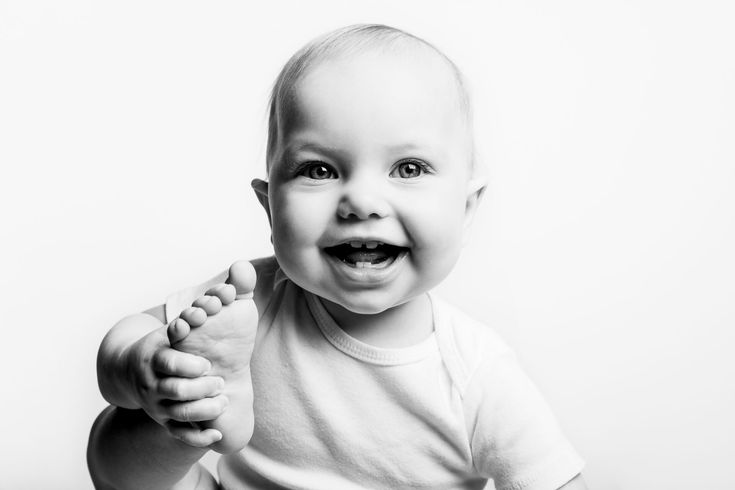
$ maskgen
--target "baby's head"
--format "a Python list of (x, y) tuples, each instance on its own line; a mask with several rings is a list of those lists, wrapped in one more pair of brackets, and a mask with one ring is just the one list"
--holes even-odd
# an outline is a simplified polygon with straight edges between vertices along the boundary
[[(302, 79), (312, 70), (324, 62), (337, 60), (348, 61), (361, 55), (371, 54), (379, 57), (392, 55), (397, 56), (399, 62), (423, 56), (419, 63), (430, 60), (435, 69), (437, 64), (444, 68), (442, 75), (450, 83), (454, 98), (449, 98), (458, 104), (458, 108), (464, 116), (469, 130), (472, 126), (471, 107), (468, 94), (461, 73), (454, 63), (440, 51), (424, 40), (398, 29), (383, 25), (355, 25), (336, 30), (313, 40), (293, 55), (280, 72), (271, 94), (268, 127), (268, 141), (266, 159), (268, 168), (278, 156), (278, 150), (286, 129), (282, 124), (287, 122), (293, 106), (294, 90)], [(468, 136), (472, 136), (472, 131), (468, 131)]]
[(288, 278), (305, 289), (354, 313), (378, 313), (412, 300), (439, 283), (456, 263), (462, 243), (484, 186), (475, 175), (470, 106), (461, 75), (452, 62), (430, 44), (404, 32), (384, 26), (367, 25), (344, 28), (313, 41), (292, 57), (278, 77), (271, 100), (267, 154), (268, 182), (256, 180), (253, 185), (269, 215), (276, 258)]

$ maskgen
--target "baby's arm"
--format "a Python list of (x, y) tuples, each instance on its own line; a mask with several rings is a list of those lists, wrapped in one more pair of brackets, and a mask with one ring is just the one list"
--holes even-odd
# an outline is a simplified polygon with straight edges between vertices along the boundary
[(508, 350), (491, 351), (492, 347), (487, 348), (491, 355), (486, 355), (474, 371), (472, 379), (465, 391), (466, 416), (471, 425), (471, 444), (475, 466), (482, 475), (492, 478), (498, 488), (513, 488), (575, 490), (587, 490), (580, 473), (585, 464), (563, 434), (550, 409), (540, 393), (520, 367), (513, 354)]
[[(172, 421), (187, 422), (210, 420), (220, 415), (226, 405), (226, 398), (219, 395), (223, 387), (223, 378), (204, 375), (212, 366), (207, 359), (171, 348), (167, 336), (166, 327), (161, 320), (146, 312), (127, 317), (114, 326), (103, 340), (98, 355), (98, 383), (103, 397), (114, 406), (127, 409), (142, 409), (157, 423), (166, 427), (185, 442), (199, 446), (197, 431), (181, 431), (182, 424), (168, 423)], [(217, 437), (222, 434), (210, 434)]]
[(205, 454), (208, 446), (222, 438), (220, 431), (212, 429), (202, 431), (182, 422), (215, 419), (224, 409), (226, 401), (216, 393), (223, 388), (216, 377), (200, 376), (210, 368), (208, 360), (172, 349), (169, 345), (165, 328), (160, 318), (145, 313), (129, 316), (115, 325), (102, 342), (98, 357), (98, 373), (100, 389), (106, 400), (114, 405), (103, 411), (93, 426), (88, 447), (88, 465), (95, 485), (100, 489), (187, 488), (216, 488), (213, 477), (196, 462)]
[[(214, 490), (219, 488), (213, 476), (198, 462), (208, 449), (191, 446), (172, 437), (164, 427), (156, 423), (141, 410), (132, 410), (110, 406), (99, 415), (92, 429), (88, 445), (87, 458), (89, 470), (96, 489), (101, 490), (114, 490), (131, 489)], [(202, 444), (206, 445), (206, 441), (202, 439)]]
[[(218, 284), (210, 288), (166, 328), (164, 308), (159, 307), (122, 319), (104, 338), (98, 354), (98, 379), (102, 395), (113, 405), (98, 417), (90, 437), (88, 456), (90, 471), (98, 488), (170, 488), (216, 488), (213, 477), (197, 462), (209, 448), (222, 452), (234, 452), (249, 442), (253, 427), (252, 398), (249, 363), (258, 322), (257, 310), (252, 299), (256, 273), (249, 262), (234, 263), (229, 272), (228, 284)], [(189, 422), (201, 422), (196, 428)]]

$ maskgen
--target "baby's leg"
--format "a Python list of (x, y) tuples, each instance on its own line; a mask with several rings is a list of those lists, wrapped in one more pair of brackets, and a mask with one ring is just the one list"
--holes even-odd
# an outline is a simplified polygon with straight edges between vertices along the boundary
[(198, 423), (204, 428), (213, 428), (219, 430), (223, 436), (222, 440), (211, 445), (212, 449), (225, 454), (240, 450), (249, 442), (253, 429), (253, 395), (249, 363), (254, 345), (258, 321), (258, 313), (252, 297), (255, 281), (255, 272), (250, 262), (236, 262), (230, 269), (229, 284), (220, 284), (211, 288), (169, 325), (168, 332), (169, 341), (174, 349), (204, 357), (212, 363), (212, 369), (207, 375), (222, 377), (225, 381), (223, 393), (230, 401), (223, 414), (214, 420)]

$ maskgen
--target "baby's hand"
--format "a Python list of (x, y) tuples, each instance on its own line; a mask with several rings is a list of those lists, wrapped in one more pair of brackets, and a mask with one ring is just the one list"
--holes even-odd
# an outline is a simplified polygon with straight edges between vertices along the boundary
[(189, 423), (214, 419), (222, 414), (227, 404), (227, 399), (223, 394), (224, 382), (223, 377), (208, 375), (212, 367), (209, 361), (201, 357), (172, 349), (163, 329), (157, 329), (130, 345), (122, 354), (132, 390), (131, 395), (136, 405), (143, 410), (155, 421), (166, 428), (171, 435), (192, 446), (199, 447), (206, 447), (222, 439), (222, 434), (215, 429), (200, 430)]
[[(190, 420), (203, 421), (197, 426), (209, 428), (203, 432), (215, 430), (222, 434), (222, 440), (213, 444), (212, 449), (221, 453), (230, 453), (240, 450), (249, 442), (253, 429), (253, 391), (249, 364), (254, 346), (258, 322), (258, 311), (252, 298), (256, 279), (255, 271), (249, 262), (241, 261), (230, 266), (228, 284), (219, 284), (211, 288), (178, 318), (169, 325), (168, 335), (171, 346), (176, 350), (208, 359), (212, 364), (211, 374), (223, 378), (225, 383), (223, 393), (229, 404), (222, 414), (208, 419), (198, 418)], [(216, 411), (216, 405), (198, 405), (196, 409)]]

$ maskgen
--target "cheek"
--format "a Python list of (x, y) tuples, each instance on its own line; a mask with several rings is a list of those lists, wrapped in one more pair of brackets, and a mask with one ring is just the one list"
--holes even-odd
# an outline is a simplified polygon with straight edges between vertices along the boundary
[(412, 211), (417, 232), (423, 236), (423, 245), (435, 249), (453, 249), (456, 243), (461, 243), (461, 232), (463, 223), (465, 204), (463, 196), (451, 190), (438, 189), (436, 192), (432, 193), (430, 198), (425, 200), (425, 205), (420, 207), (416, 206)]
[(431, 275), (443, 276), (449, 272), (456, 262), (462, 247), (465, 204), (464, 196), (453, 192), (449, 191), (442, 193), (436, 192), (433, 199), (427, 201), (426, 205), (421, 210), (417, 209), (413, 212), (412, 227), (412, 235), (416, 243), (416, 260), (421, 262), (422, 267), (431, 271)]
[(286, 274), (297, 283), (302, 283), (301, 278), (309, 269), (308, 251), (314, 240), (309, 233), (316, 228), (308, 221), (310, 214), (303, 212), (303, 207), (297, 205), (286, 198), (281, 198), (272, 202), (271, 210), (272, 216), (272, 232), (274, 251), (280, 265)]
[(316, 194), (302, 194), (290, 192), (281, 192), (278, 198), (273, 200), (271, 210), (272, 214), (274, 243), (285, 248), (303, 247), (314, 244), (321, 234), (329, 220), (328, 204)]

